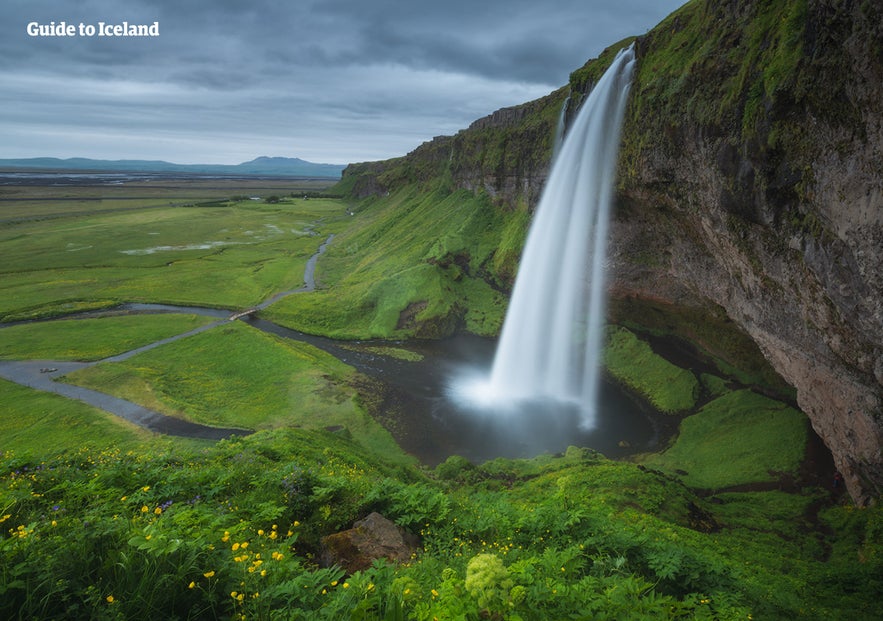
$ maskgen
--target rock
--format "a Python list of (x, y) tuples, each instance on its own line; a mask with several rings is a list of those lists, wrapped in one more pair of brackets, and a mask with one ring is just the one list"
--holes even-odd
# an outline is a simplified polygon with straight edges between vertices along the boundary
[(378, 513), (373, 512), (366, 517), (354, 523), (353, 528), (327, 536), (322, 540), (321, 565), (328, 567), (337, 565), (349, 574), (366, 569), (377, 559), (385, 559), (395, 562), (408, 562), (419, 547), (419, 542), (416, 536), (392, 522)]

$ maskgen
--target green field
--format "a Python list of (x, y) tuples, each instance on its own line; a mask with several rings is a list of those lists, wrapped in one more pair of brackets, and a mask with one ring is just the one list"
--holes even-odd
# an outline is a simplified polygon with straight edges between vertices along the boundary
[(4, 262), (0, 269), (0, 321), (64, 314), (85, 308), (110, 306), (123, 302), (160, 302), (236, 309), (256, 304), (274, 293), (301, 286), (305, 263), (329, 234), (341, 228), (346, 208), (341, 201), (325, 199), (292, 199), (273, 205), (248, 200), (201, 207), (166, 207), (81, 215), (0, 224), (0, 243), (4, 250)]
[(153, 315), (125, 315), (20, 324), (4, 328), (0, 342), (0, 359), (18, 360), (35, 359), (56, 360), (95, 361), (138, 348), (185, 332), (210, 323), (214, 320), (203, 316), (170, 313)]

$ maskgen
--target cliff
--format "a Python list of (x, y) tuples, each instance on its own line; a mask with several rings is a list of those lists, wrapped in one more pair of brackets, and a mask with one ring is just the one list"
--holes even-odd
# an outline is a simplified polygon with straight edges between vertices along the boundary
[[(883, 176), (883, 15), (879, 3), (835, 0), (724, 2), (693, 0), (636, 42), (638, 66), (624, 129), (617, 208), (610, 244), (613, 308), (652, 302), (655, 308), (688, 309), (711, 318), (721, 309), (753, 339), (773, 367), (796, 391), (797, 401), (829, 448), (857, 504), (880, 496), (883, 480)], [(344, 184), (375, 195), (406, 183), (424, 183), (441, 178), (454, 187), (486, 193), (502, 206), (534, 205), (546, 176), (558, 114), (568, 93), (574, 110), (622, 42), (572, 74), (570, 84), (542, 99), (486, 117), (452, 137), (436, 138), (402, 159), (350, 166), (344, 173)]]

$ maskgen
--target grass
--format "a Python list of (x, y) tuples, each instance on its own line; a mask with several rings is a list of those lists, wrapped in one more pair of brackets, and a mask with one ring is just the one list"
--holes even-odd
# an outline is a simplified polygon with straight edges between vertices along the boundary
[(231, 308), (250, 307), (277, 292), (301, 286), (305, 264), (327, 235), (340, 228), (346, 207), (341, 201), (326, 199), (289, 199), (281, 204), (269, 205), (247, 201), (207, 207), (145, 209), (110, 213), (91, 213), (40, 221), (13, 222), (0, 225), (0, 242), (4, 249), (4, 264), (0, 271), (0, 321), (63, 314), (84, 305), (108, 306), (125, 301), (158, 302)]
[(300, 427), (314, 429), (340, 426), (360, 442), (381, 453), (405, 457), (388, 433), (360, 408), (356, 392), (349, 384), (355, 373), (351, 368), (313, 346), (272, 336), (238, 322), (234, 322), (145, 352), (123, 362), (101, 364), (66, 375), (66, 381), (112, 394), (167, 414), (210, 425), (265, 429), (280, 427)]
[(0, 379), (0, 452), (14, 450), (20, 454), (48, 455), (77, 450), (84, 447), (101, 448), (108, 446), (117, 446), (121, 448), (135, 448), (149, 442), (152, 434), (124, 420), (80, 402), (52, 394), (41, 392)]
[(794, 475), (803, 459), (807, 435), (807, 422), (804, 414), (786, 405), (745, 389), (731, 392), (705, 405), (697, 414), (687, 417), (681, 422), (679, 435), (673, 445), (662, 453), (645, 457), (642, 462), (649, 466), (681, 475), (686, 484), (697, 488), (718, 489), (745, 484), (777, 480), (782, 473)]
[(438, 337), (449, 334), (458, 326), (479, 334), (491, 334), (500, 328), (505, 299), (489, 283), (493, 278), (485, 268), (494, 255), (502, 214), (484, 199), (463, 191), (450, 193), (440, 190), (427, 194), (422, 193), (413, 185), (386, 199), (366, 203), (358, 213), (358, 224), (340, 232), (319, 263), (317, 277), (325, 289), (313, 293), (286, 298), (263, 313), (272, 321), (300, 330), (342, 338), (396, 338), (404, 336)]
[[(714, 619), (875, 618), (881, 573), (881, 509), (854, 510), (831, 505), (824, 513), (825, 529), (801, 518), (809, 508), (808, 498), (778, 492), (722, 495), (723, 504), (709, 504), (673, 478), (572, 447), (563, 456), (438, 467), (444, 478), (390, 461), (336, 434), (290, 429), (267, 431), (197, 450), (170, 446), (149, 451), (83, 450), (33, 460), (8, 450), (0, 455), (0, 589), (0, 614), (10, 618), (131, 618), (150, 616), (185, 618), (274, 618), (281, 609), (291, 618), (438, 619), (562, 619), (574, 616), (617, 619)], [(419, 537), (419, 551), (408, 564), (378, 563), (352, 574), (315, 564), (323, 536), (342, 530), (371, 511), (378, 511)]]
[(675, 413), (691, 410), (695, 405), (699, 390), (699, 383), (694, 374), (688, 370), (677, 367), (652, 351), (649, 345), (624, 327), (609, 327), (608, 332), (608, 339), (605, 349), (605, 364), (608, 370), (616, 379), (643, 396), (662, 412)]
[(192, 315), (170, 313), (165, 314), (130, 316), (119, 316), (22, 324), (6, 327), (0, 333), (0, 359), (34, 359), (88, 361), (98, 360), (134, 349), (193, 329), (211, 323), (215, 319)]

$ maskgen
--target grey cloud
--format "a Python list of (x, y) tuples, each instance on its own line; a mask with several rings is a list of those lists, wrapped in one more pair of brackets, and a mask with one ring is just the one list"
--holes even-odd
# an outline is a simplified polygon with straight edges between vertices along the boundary
[[(120, 156), (193, 159), (235, 158), (251, 149), (249, 157), (277, 148), (304, 149), (277, 153), (342, 162), (400, 155), (436, 134), (451, 133), (497, 108), (537, 97), (564, 83), (569, 73), (608, 45), (629, 34), (642, 34), (682, 0), (483, 0), (371, 0), (249, 0), (87, 0), (83, 2), (5, 0), (0, 7), (0, 157), (17, 157), (27, 149), (45, 149), (40, 155), (102, 156), (95, 149), (122, 149), (129, 143), (144, 151)], [(24, 33), (27, 21), (160, 21), (161, 37), (154, 39), (35, 39)], [(125, 136), (122, 146), (105, 136)], [(90, 129), (103, 137), (88, 142)], [(56, 136), (55, 152), (44, 151)]]

